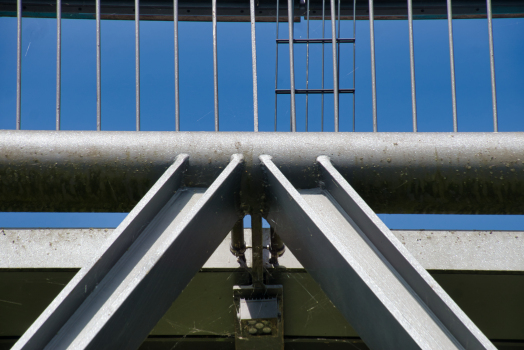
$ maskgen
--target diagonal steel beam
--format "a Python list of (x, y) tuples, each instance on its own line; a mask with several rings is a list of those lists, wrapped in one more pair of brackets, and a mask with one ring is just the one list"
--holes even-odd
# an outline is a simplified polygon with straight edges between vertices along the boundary
[(366, 234), (366, 238), (370, 241), (394, 269), (423, 301), (455, 338), (467, 349), (475, 349), (494, 348), (490, 342), (431, 276), (387, 227), (335, 168), (327, 156), (321, 156), (317, 158), (321, 170), (324, 188), (335, 200), (346, 213), (351, 213), (351, 217), (356, 225)]
[(317, 158), (322, 174), (321, 187), (308, 190), (297, 190), (273, 163), (270, 156), (264, 155), (260, 159), (265, 169), (268, 183), (268, 220), (297, 258), (319, 284), (334, 304), (364, 340), (371, 349), (496, 349), (401, 244), (330, 163), (327, 157)]
[(91, 264), (80, 271), (15, 345), (13, 349), (130, 349), (137, 348), (180, 293), (217, 247), (240, 216), (239, 204), (240, 178), (244, 158), (240, 155), (233, 155), (229, 164), (208, 189), (179, 187), (188, 162), (188, 155), (181, 155), (144, 197), (116, 230)]

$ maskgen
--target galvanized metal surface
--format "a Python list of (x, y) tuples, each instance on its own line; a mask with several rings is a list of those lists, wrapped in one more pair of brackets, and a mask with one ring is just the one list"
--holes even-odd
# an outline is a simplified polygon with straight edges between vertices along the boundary
[[(270, 228), (270, 243), (269, 250), (271, 254), (271, 258), (269, 262), (275, 267), (279, 267), (281, 262), (283, 262), (278, 259), (283, 256), (286, 250), (285, 245), (278, 234), (276, 232), (274, 228)], [(287, 254), (290, 256), (291, 258), (291, 254)]]
[(262, 192), (258, 156), (265, 153), (272, 155), (275, 163), (297, 188), (316, 188), (319, 177), (315, 164), (316, 156), (327, 155), (341, 174), (377, 213), (465, 213), (524, 214), (524, 138), (522, 133), (357, 133), (197, 133), (176, 132), (16, 131), (0, 131), (0, 210), (8, 211), (130, 211), (180, 153), (189, 153), (191, 166), (185, 177), (187, 186), (207, 187), (228, 163), (232, 153), (242, 153), (246, 160), (246, 170), (242, 178), (244, 198)]
[[(524, 231), (483, 231), (391, 230), (395, 236), (419, 262), (427, 270), (460, 271), (491, 271), (520, 272), (524, 271)], [(29, 269), (79, 268), (86, 266), (114, 229), (1, 229), (0, 234), (0, 245), (2, 252), (0, 263), (0, 269)], [(245, 233), (236, 241), (227, 236), (203, 267), (205, 269), (236, 269), (240, 268), (237, 258), (230, 253), (230, 248), (236, 242), (240, 242), (240, 251), (245, 250), (247, 267), (251, 266), (251, 249), (244, 250), (246, 246), (251, 247), (251, 229), (245, 229)], [(284, 255), (278, 258), (279, 266), (288, 269), (304, 269), (288, 249)], [(264, 249), (264, 266), (269, 268), (269, 251)], [(264, 246), (269, 242), (269, 229), (264, 229)], [(270, 249), (277, 252), (281, 245)]]
[[(143, 340), (216, 248), (239, 217), (239, 176), (243, 162), (241, 156), (237, 155), (231, 157), (231, 162), (205, 193), (201, 189), (177, 190), (187, 157), (179, 157), (177, 161), (115, 231), (90, 265), (82, 269), (17, 343), (14, 349), (33, 349), (46, 347), (50, 349), (75, 348), (111, 349), (116, 348), (136, 348)], [(143, 231), (130, 229), (132, 225), (141, 227)], [(94, 278), (97, 283), (87, 281)], [(113, 336), (118, 331), (118, 337)]]
[(235, 350), (252, 350), (261, 349), (284, 350), (284, 327), (285, 321), (283, 289), (282, 285), (265, 285), (263, 289), (253, 288), (253, 286), (233, 286), (234, 304), (236, 313), (235, 328)]
[(238, 257), (239, 261), (246, 262), (245, 251), (246, 253), (246, 244), (244, 236), (243, 218), (236, 222), (231, 231), (231, 234), (224, 240), (230, 241), (229, 248), (232, 254)]
[(255, 212), (251, 214), (252, 228), (252, 245), (251, 243), (252, 249), (252, 284), (254, 288), (262, 290), (265, 288), (264, 283), (264, 273), (265, 269), (264, 262), (264, 241), (262, 223), (262, 216), (260, 212)]
[[(421, 265), (395, 237), (371, 209), (337, 171), (327, 156), (319, 156), (318, 161), (322, 170), (323, 188), (332, 197), (330, 201), (339, 205), (347, 215), (351, 217), (350, 225), (357, 229), (361, 229), (359, 233), (369, 246), (376, 251), (379, 258), (395, 275), (398, 280), (414, 298), (419, 298), (418, 303), (424, 304), (424, 312), (440, 327), (449, 339), (457, 348), (478, 349), (495, 349), (485, 336), (478, 328), (424, 269)], [(389, 297), (388, 303), (398, 298), (400, 302), (408, 305), (407, 298), (394, 292)], [(437, 333), (428, 332), (428, 347), (435, 348), (444, 344), (433, 344)], [(409, 317), (404, 312), (410, 309), (401, 306), (397, 309), (404, 314), (400, 323), (408, 322)], [(337, 235), (344, 243), (351, 245), (348, 239), (342, 235)], [(386, 282), (384, 290), (394, 289), (393, 284)], [(423, 322), (423, 315), (416, 315), (416, 322)], [(373, 263), (373, 268), (378, 267), (377, 263)], [(383, 276), (378, 277), (374, 282), (380, 280)], [(404, 329), (410, 329), (404, 325)], [(422, 325), (426, 327), (430, 325)]]
[(327, 187), (298, 192), (271, 161), (270, 157), (265, 155), (260, 157), (267, 171), (268, 186), (267, 193), (270, 202), (267, 219), (278, 230), (290, 249), (322, 288), (337, 308), (354, 327), (369, 347), (376, 349), (456, 349), (496, 349), (398, 241), (351, 187), (332, 166), (327, 157), (318, 157), (323, 171), (323, 184)]
[(179, 189), (182, 181), (182, 176), (187, 164), (187, 155), (182, 155), (176, 161), (120, 225), (102, 247), (102, 254), (96, 255), (89, 265), (85, 266), (61, 292), (57, 298), (53, 301), (17, 343), (13, 349), (41, 349), (45, 347), (95, 289), (118, 261), (133, 244), (145, 227), (145, 223), (150, 222), (170, 198), (175, 191)]

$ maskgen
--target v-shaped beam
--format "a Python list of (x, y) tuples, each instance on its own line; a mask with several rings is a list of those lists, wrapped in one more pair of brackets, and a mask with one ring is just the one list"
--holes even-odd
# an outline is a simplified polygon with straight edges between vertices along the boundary
[[(15, 345), (13, 349), (133, 349), (139, 346), (176, 298), (218, 246), (241, 215), (239, 195), (243, 162), (242, 155), (233, 155), (229, 164), (208, 189), (182, 187), (183, 175), (188, 164), (188, 156), (181, 154), (113, 233), (89, 266), (82, 268)], [(267, 178), (267, 219), (302, 264), (320, 285), (326, 294), (372, 349), (496, 349), (411, 255), (324, 156), (316, 159), (322, 175), (318, 188), (299, 191), (293, 187), (268, 156), (260, 156)]]
[(233, 155), (231, 161), (210, 187), (206, 189), (181, 187), (184, 173), (188, 162), (188, 155), (180, 155), (113, 233), (89, 266), (82, 268), (15, 345), (13, 349), (137, 349), (165, 312), (223, 240), (237, 220), (241, 217), (239, 196), (241, 169), (244, 161), (241, 155)]
[(268, 210), (267, 219), (300, 262), (318, 283), (329, 298), (371, 349), (496, 349), (491, 343), (412, 256), (333, 166), (328, 157), (322, 156), (316, 159), (322, 175), (319, 188), (297, 191), (272, 161), (270, 156), (264, 155), (259, 158), (266, 170), (268, 185)]

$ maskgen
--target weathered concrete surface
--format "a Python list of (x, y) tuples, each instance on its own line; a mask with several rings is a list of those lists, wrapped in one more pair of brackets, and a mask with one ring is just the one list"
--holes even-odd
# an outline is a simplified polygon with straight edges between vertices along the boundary
[(186, 185), (207, 187), (227, 164), (233, 152), (243, 154), (246, 164), (242, 185), (244, 200), (251, 198), (261, 199), (263, 178), (258, 157), (262, 154), (271, 154), (275, 163), (297, 188), (317, 187), (320, 180), (315, 164), (318, 155), (328, 155), (334, 165), (370, 206), (378, 213), (457, 213), (524, 214), (524, 133), (235, 133), (169, 132), (21, 131), (0, 131), (0, 211), (128, 211), (133, 207), (180, 153), (190, 154)]
[[(524, 232), (518, 231), (411, 231), (391, 230), (395, 235), (427, 270), (491, 271), (524, 271)], [(113, 230), (109, 229), (1, 229), (0, 234), (0, 268), (79, 268), (86, 265)], [(230, 251), (230, 237), (229, 234), (219, 247), (202, 268), (207, 269), (236, 269), (240, 266)], [(304, 269), (288, 249), (279, 260), (280, 265), (289, 269)], [(251, 230), (245, 229), (245, 239), (247, 246), (251, 247)], [(251, 249), (247, 249), (246, 254), (248, 265), (251, 266)], [(269, 229), (264, 229), (266, 247), (269, 243)], [(269, 253), (265, 249), (265, 261), (268, 268)]]
[(524, 232), (518, 231), (456, 231), (416, 230), (408, 231), (392, 230), (395, 235), (406, 247), (415, 258), (428, 270), (503, 271), (524, 271)]

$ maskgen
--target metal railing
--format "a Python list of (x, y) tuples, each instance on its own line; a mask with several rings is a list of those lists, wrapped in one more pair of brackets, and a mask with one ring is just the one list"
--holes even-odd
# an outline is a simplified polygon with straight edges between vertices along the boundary
[[(290, 95), (290, 131), (297, 131), (295, 94), (305, 94), (305, 130), (308, 132), (309, 94), (321, 94), (321, 131), (324, 131), (324, 94), (333, 94), (334, 108), (333, 115), (335, 132), (339, 132), (339, 120), (340, 116), (339, 95), (347, 93), (353, 94), (352, 131), (355, 131), (355, 38), (340, 38), (340, 20), (348, 20), (353, 22), (353, 36), (355, 36), (357, 18), (369, 18), (370, 32), (372, 105), (373, 131), (378, 132), (377, 96), (374, 18), (399, 18), (398, 12), (404, 10), (397, 5), (394, 9), (386, 10), (379, 15), (375, 15), (376, 2), (369, 0), (367, 11), (369, 15), (363, 15), (362, 4), (357, 5), (356, 0), (335, 4), (335, 0), (320, 0), (300, 0), (300, 3), (288, 0), (286, 8), (281, 8), (280, 2), (265, 1), (255, 4), (253, 0), (249, 0), (249, 19), (251, 26), (253, 106), (253, 131), (259, 131), (257, 66), (257, 46), (255, 24), (258, 11), (259, 19), (275, 21), (276, 25), (275, 113), (274, 130), (277, 131), (277, 96), (283, 94)], [(157, 4), (153, 16), (148, 3), (140, 4), (140, 0), (134, 0), (135, 41), (135, 59), (136, 131), (141, 130), (140, 112), (140, 21), (143, 17), (141, 8), (146, 7), (146, 18), (154, 19), (171, 13), (174, 27), (175, 130), (180, 131), (180, 108), (179, 37), (178, 22), (187, 18), (179, 15), (180, 5), (178, 0), (168, 3)], [(222, 16), (224, 20), (246, 20), (246, 16), (236, 18), (230, 14), (246, 4), (239, 2), (217, 4), (217, 0), (213, 0), (211, 6), (211, 16), (213, 32), (214, 118), (215, 131), (220, 131), (219, 124), (217, 21)], [(431, 14), (424, 15), (424, 10), (415, 14), (412, 0), (408, 0), (406, 9), (409, 32), (409, 45), (412, 115), (413, 132), (418, 132), (417, 115), (416, 82), (413, 18), (440, 18), (444, 16), (442, 5), (435, 6)], [(97, 130), (102, 130), (101, 53), (101, 33), (100, 24), (101, 18), (110, 16), (105, 12), (100, 0), (96, 0), (94, 11), (96, 26), (96, 97)], [(16, 130), (21, 129), (22, 90), (22, 30), (23, 0), (16, 0), (17, 34)], [(56, 66), (56, 130), (61, 130), (62, 32), (62, 9), (64, 5), (60, 0), (56, 0), (57, 37)], [(458, 132), (454, 46), (453, 39), (453, 13), (451, 0), (447, 0), (445, 10), (448, 26), (448, 34), (450, 58), (452, 112), (453, 116), (453, 131)], [(492, 17), (493, 17), (491, 0), (486, 0), (491, 81), (493, 131), (498, 132), (498, 124)], [(340, 45), (346, 43), (353, 44), (353, 88), (340, 88)], [(309, 56), (310, 44), (318, 43), (322, 45), (322, 84), (320, 88), (310, 88), (309, 81), (310, 61)], [(306, 43), (306, 89), (297, 89), (295, 85), (295, 45)], [(289, 61), (290, 89), (278, 88), (279, 63), (278, 58), (280, 44), (287, 44), (289, 48)], [(332, 51), (333, 89), (325, 89), (324, 48), (326, 44), (331, 44)], [(310, 38), (309, 32), (310, 14), (321, 9), (321, 17), (315, 14), (315, 19), (322, 21), (322, 38)], [(297, 19), (297, 13), (307, 21), (307, 39), (298, 39), (294, 38), (294, 23)], [(190, 19), (208, 20), (205, 4), (183, 2), (183, 8), (194, 8), (201, 15)], [(279, 39), (279, 22), (284, 11), (287, 15), (289, 39)], [(523, 5), (519, 5), (505, 12), (504, 8), (498, 13), (499, 17), (520, 16)], [(326, 7), (329, 3), (331, 37), (325, 37)], [(12, 0), (4, 0), (0, 5), (0, 15), (11, 15), (8, 10)], [(29, 16), (52, 17), (52, 13), (38, 12), (29, 12)], [(113, 14), (111, 18), (130, 19), (128, 14)], [(463, 8), (458, 18), (466, 18), (480, 16), (464, 13)], [(47, 3), (43, 0), (27, 2), (35, 6)], [(379, 1), (379, 9), (383, 11), (384, 4)], [(68, 17), (79, 17), (69, 11)], [(126, 2), (124, 8), (132, 4)], [(417, 4), (418, 8), (424, 4)], [(186, 15), (192, 11), (188, 9)]]
[[(353, 43), (353, 72), (355, 72), (355, 38), (340, 38), (341, 5), (339, 0), (338, 7), (335, 7), (335, 0), (330, 0), (330, 6), (331, 32), (331, 38), (326, 38), (325, 34), (326, 0), (322, 1), (322, 38), (310, 38), (310, 1), (306, 0), (306, 7), (307, 35), (306, 39), (294, 39), (293, 16), (292, 11), (288, 11), (289, 39), (279, 39), (279, 20), (278, 15), (279, 1), (277, 0), (276, 29), (277, 36), (276, 43), (275, 98), (275, 121), (274, 130), (277, 131), (277, 94), (290, 94), (290, 103), (291, 107), (290, 122), (290, 131), (296, 132), (296, 105), (295, 94), (306, 94), (305, 107), (305, 131), (308, 131), (309, 94), (321, 94), (321, 131), (323, 131), (324, 123), (324, 94), (334, 94), (334, 126), (335, 132), (339, 132), (339, 93), (349, 93), (353, 94), (353, 131), (355, 131), (355, 74), (353, 74), (353, 89), (339, 89), (340, 61), (340, 43)], [(309, 89), (309, 43), (322, 43), (322, 60), (321, 71), (322, 69), (321, 89)], [(294, 44), (306, 43), (306, 89), (295, 89), (295, 83), (294, 52)], [(290, 89), (278, 89), (278, 56), (279, 44), (287, 43), (289, 47), (290, 71)], [(332, 48), (333, 80), (333, 89), (324, 89), (325, 78), (324, 75), (325, 71), (324, 67), (325, 55), (324, 44), (331, 43)], [(352, 18), (353, 26), (353, 36), (355, 36), (356, 28), (356, 0), (353, 0), (353, 14)], [(292, 7), (292, 1), (288, 0), (288, 9)], [(338, 32), (336, 26), (338, 20)]]

